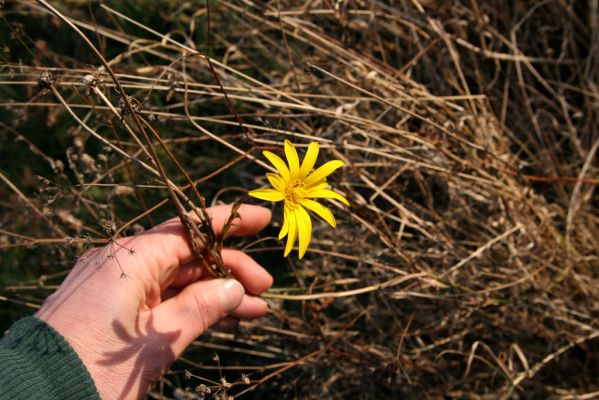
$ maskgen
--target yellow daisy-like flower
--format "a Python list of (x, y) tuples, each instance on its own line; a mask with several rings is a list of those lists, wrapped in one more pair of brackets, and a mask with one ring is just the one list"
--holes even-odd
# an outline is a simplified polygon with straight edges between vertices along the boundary
[(335, 199), (349, 206), (347, 199), (341, 195), (329, 189), (326, 181), (326, 177), (345, 164), (339, 160), (329, 161), (312, 172), (319, 152), (319, 146), (317, 142), (311, 142), (301, 165), (294, 145), (289, 141), (285, 139), (284, 148), (288, 165), (280, 157), (269, 151), (263, 151), (264, 156), (270, 161), (280, 174), (269, 173), (265, 174), (274, 189), (259, 189), (250, 191), (249, 195), (264, 200), (276, 202), (284, 200), (284, 219), (282, 228), (279, 234), (279, 240), (288, 235), (284, 256), (288, 255), (294, 246), (296, 239), (299, 239), (299, 259), (303, 258), (311, 239), (312, 224), (309, 212), (314, 213), (332, 226), (336, 228), (336, 221), (330, 210), (313, 199), (322, 198)]

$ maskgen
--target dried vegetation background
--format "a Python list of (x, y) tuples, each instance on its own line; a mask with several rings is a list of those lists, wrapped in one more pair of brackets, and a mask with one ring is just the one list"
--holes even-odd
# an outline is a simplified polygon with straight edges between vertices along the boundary
[[(598, 199), (597, 194), (599, 12), (597, 0), (495, 1), (351, 1), (316, 0), (307, 2), (234, 0), (205, 3), (192, 1), (63, 1), (51, 3), (96, 46), (129, 96), (135, 114), (154, 129), (210, 204), (234, 201), (265, 182), (260, 149), (279, 149), (286, 137), (304, 149), (311, 139), (321, 142), (321, 160), (339, 158), (348, 164), (331, 182), (352, 202), (352, 208), (333, 207), (339, 221), (336, 231), (316, 223), (313, 244), (304, 260), (284, 259), (276, 236), (281, 210), (276, 207), (273, 226), (259, 237), (234, 243), (250, 252), (277, 277), (270, 295), (271, 313), (262, 320), (242, 324), (237, 332), (214, 332), (198, 339), (149, 397), (154, 398), (220, 398), (225, 395), (255, 398), (592, 398), (599, 395)], [(0, 258), (1, 321), (5, 329), (14, 318), (31, 313), (59, 283), (83, 248), (147, 228), (175, 213), (162, 181), (138, 165), (147, 161), (131, 134), (137, 129), (107, 70), (78, 33), (37, 1), (3, 1), (0, 17)], [(188, 182), (166, 153), (157, 146), (159, 158), (172, 182), (183, 188)]]

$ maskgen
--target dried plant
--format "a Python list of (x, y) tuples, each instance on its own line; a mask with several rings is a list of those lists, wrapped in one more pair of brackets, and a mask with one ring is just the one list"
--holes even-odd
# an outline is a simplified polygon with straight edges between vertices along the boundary
[[(236, 242), (275, 274), (275, 288), (266, 294), (272, 310), (263, 320), (243, 323), (235, 334), (215, 331), (197, 340), (150, 395), (154, 398), (217, 398), (225, 396), (267, 398), (591, 398), (599, 396), (599, 288), (597, 193), (599, 16), (598, 1), (554, 1), (528, 2), (405, 0), (395, 1), (283, 1), (224, 0), (216, 2), (118, 2), (21, 0), (3, 2), (0, 18), (0, 194), (1, 301), (8, 307), (3, 322), (31, 312), (57, 285), (86, 245), (117, 244), (120, 236), (137, 232), (178, 213), (193, 238), (208, 244), (210, 254), (199, 254), (216, 274), (228, 274), (218, 262), (222, 240), (215, 236), (204, 213), (208, 205), (242, 199), (248, 190), (267, 185), (261, 151), (281, 152), (285, 138), (293, 141), (302, 156), (314, 140), (323, 154), (346, 165), (329, 179), (353, 206), (332, 209), (338, 221), (336, 231), (314, 222), (312, 241), (303, 259), (282, 258), (277, 225), (252, 242)], [(204, 223), (197, 227), (184, 216), (195, 209)], [(216, 350), (220, 355), (216, 366), (210, 356)]]

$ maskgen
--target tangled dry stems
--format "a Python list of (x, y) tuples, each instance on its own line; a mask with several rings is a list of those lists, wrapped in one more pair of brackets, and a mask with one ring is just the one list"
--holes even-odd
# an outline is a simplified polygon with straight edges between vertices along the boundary
[[(282, 396), (304, 398), (498, 398), (590, 398), (598, 393), (597, 226), (597, 72), (599, 33), (597, 2), (546, 1), (511, 5), (491, 1), (451, 2), (414, 0), (396, 2), (316, 1), (303, 6), (287, 1), (221, 1), (207, 9), (186, 1), (165, 18), (172, 30), (161, 30), (105, 5), (66, 1), (56, 2), (62, 13), (98, 46), (135, 108), (122, 105), (105, 66), (88, 54), (82, 59), (55, 51), (53, 43), (27, 33), (16, 21), (25, 18), (59, 27), (62, 23), (37, 1), (7, 2), (3, 18), (13, 45), (36, 51), (29, 64), (8, 58), (2, 67), (3, 110), (2, 141), (19, 140), (48, 166), (37, 196), (18, 188), (28, 180), (14, 181), (0, 171), (3, 195), (0, 244), (7, 254), (25, 247), (65, 256), (92, 242), (106, 242), (101, 227), (111, 226), (118, 235), (151, 226), (164, 203), (165, 185), (142, 168), (143, 148), (131, 138), (131, 111), (156, 130), (204, 194), (216, 201), (232, 201), (264, 181), (259, 149), (278, 149), (285, 137), (304, 147), (311, 140), (319, 140), (325, 157), (344, 160), (348, 165), (333, 182), (353, 203), (350, 209), (337, 208), (338, 228), (333, 232), (320, 223), (314, 230), (314, 243), (305, 260), (278, 268), (280, 246), (271, 236), (244, 245), (276, 274), (278, 289), (269, 293), (272, 312), (264, 320), (243, 324), (237, 334), (217, 333), (199, 340), (152, 396), (192, 397), (229, 395)], [(47, 292), (61, 280), (63, 267), (53, 265), (38, 283), (8, 282), (1, 300), (35, 307)], [(23, 124), (42, 115), (50, 129), (59, 121), (69, 126), (70, 138), (55, 158), (36, 145), (34, 132), (21, 132)], [(210, 380), (210, 394), (201, 380), (212, 368), (237, 380), (238, 369), (248, 374), (232, 383)], [(197, 348), (215, 349), (223, 358), (217, 366), (194, 354)], [(186, 369), (202, 390), (190, 390), (181, 370)], [(172, 167), (169, 178), (183, 190), (184, 177)]]

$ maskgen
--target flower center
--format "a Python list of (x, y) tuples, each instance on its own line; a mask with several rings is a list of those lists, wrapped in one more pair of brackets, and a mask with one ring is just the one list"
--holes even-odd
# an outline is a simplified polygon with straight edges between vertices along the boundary
[(302, 180), (296, 179), (288, 184), (285, 189), (285, 200), (288, 206), (292, 208), (296, 208), (304, 197), (304, 192), (303, 188), (304, 184)]

